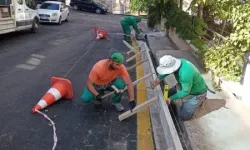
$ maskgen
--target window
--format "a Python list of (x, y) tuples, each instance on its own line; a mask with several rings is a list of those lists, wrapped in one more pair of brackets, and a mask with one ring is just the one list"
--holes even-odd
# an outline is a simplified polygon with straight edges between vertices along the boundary
[(34, 0), (26, 0), (26, 4), (29, 8), (34, 9), (36, 8), (36, 4)]
[(59, 10), (59, 6), (60, 8), (59, 4), (51, 3), (43, 3), (40, 7), (40, 9), (44, 9), (55, 10)]
[(66, 7), (66, 6), (63, 2), (61, 5), (62, 10), (63, 9), (67, 8)]
[(0, 0), (0, 5), (10, 5), (11, 4), (11, 0)]
[(92, 3), (92, 0), (84, 0), (84, 2), (88, 3)]
[(23, 0), (17, 0), (18, 4), (22, 5), (23, 4)]

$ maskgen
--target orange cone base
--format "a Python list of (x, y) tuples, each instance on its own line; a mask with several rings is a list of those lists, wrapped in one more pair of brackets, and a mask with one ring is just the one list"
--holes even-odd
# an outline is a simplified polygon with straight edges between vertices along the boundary
[(52, 77), (51, 80), (51, 88), (55, 83), (60, 82), (62, 82), (66, 87), (67, 93), (64, 97), (64, 98), (71, 99), (73, 98), (73, 90), (72, 85), (70, 80), (62, 78), (56, 77)]
[[(37, 109), (38, 110), (40, 110), (45, 107), (40, 106), (41, 104), (39, 106), (39, 102), (42, 103), (45, 103), (43, 102), (44, 100), (46, 104), (45, 108), (47, 106), (51, 105), (53, 103), (59, 99), (61, 98), (72, 99), (73, 97), (73, 90), (72, 85), (70, 81), (70, 80), (62, 78), (56, 77), (52, 77), (51, 80), (51, 87), (56, 89), (59, 90), (60, 94), (62, 94), (61, 96), (55, 99), (54, 95), (50, 93), (47, 92), (37, 104), (32, 108), (32, 113), (35, 113)], [(59, 87), (61, 86), (62, 88), (57, 89), (59, 85)]]

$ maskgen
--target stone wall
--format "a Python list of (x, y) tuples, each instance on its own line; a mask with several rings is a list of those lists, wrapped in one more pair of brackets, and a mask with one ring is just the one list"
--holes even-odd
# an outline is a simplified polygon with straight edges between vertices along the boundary
[(174, 44), (181, 50), (190, 50), (192, 49), (187, 41), (184, 40), (180, 37), (179, 36), (176, 32), (177, 31), (173, 28), (169, 29), (168, 32), (167, 30), (169, 37)]

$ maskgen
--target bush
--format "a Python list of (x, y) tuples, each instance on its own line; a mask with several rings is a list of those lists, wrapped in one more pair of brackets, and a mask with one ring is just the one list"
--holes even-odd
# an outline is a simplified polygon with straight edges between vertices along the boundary
[(203, 29), (204, 25), (205, 25), (203, 21), (203, 20), (198, 17), (194, 16), (190, 16), (187, 12), (182, 11), (175, 3), (171, 3), (170, 0), (166, 5), (164, 16), (166, 19), (166, 28), (170, 29), (168, 28), (171, 28), (169, 27), (176, 28), (176, 32), (180, 35), (179, 36), (186, 40), (192, 40), (190, 41), (197, 40), (195, 41), (199, 40), (198, 37), (204, 35), (205, 33)]
[(164, 5), (163, 5), (160, 3), (156, 1), (156, 2), (153, 3), (149, 5), (149, 9), (148, 22), (148, 27), (152, 28), (156, 27), (154, 26), (160, 23), (163, 10)]
[(220, 45), (215, 47), (216, 48), (211, 48), (206, 52), (205, 57), (205, 63), (207, 68), (213, 68), (215, 71), (216, 75), (223, 77), (225, 79), (229, 80), (238, 81), (240, 80), (240, 76), (242, 72), (242, 67), (244, 54), (249, 51), (250, 51), (250, 4), (241, 4), (233, 8), (232, 13), (232, 19), (234, 30), (226, 40)]

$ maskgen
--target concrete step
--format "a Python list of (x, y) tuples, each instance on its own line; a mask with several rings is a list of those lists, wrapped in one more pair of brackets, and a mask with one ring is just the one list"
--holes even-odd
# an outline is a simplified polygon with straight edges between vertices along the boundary
[(0, 22), (0, 26), (3, 25), (9, 24), (13, 24), (14, 26), (14, 20), (11, 18), (3, 20), (1, 18)]
[(14, 22), (15, 21), (11, 18), (6, 19), (8, 18), (4, 19), (1, 19), (0, 22), (0, 31), (3, 32), (5, 30), (14, 29), (15, 27)]

